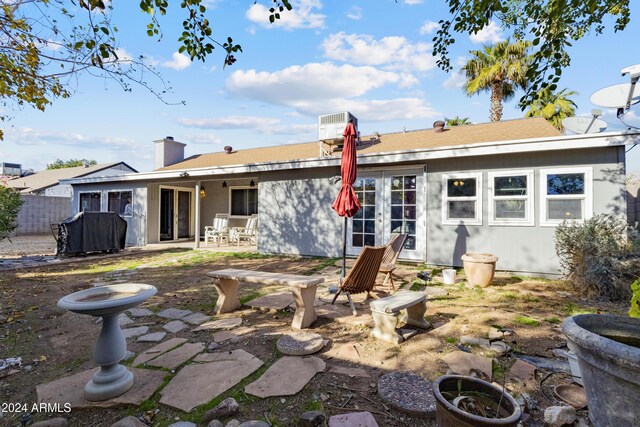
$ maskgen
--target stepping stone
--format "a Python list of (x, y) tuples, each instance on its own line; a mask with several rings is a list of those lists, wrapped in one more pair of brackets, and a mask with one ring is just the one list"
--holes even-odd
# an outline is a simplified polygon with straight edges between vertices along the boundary
[(222, 331), (214, 333), (212, 337), (215, 342), (220, 343), (233, 339), (238, 339), (243, 336), (251, 333), (255, 331), (255, 328), (243, 327), (230, 331)]
[(122, 313), (121, 315), (120, 313), (118, 320), (119, 324), (121, 327), (124, 326), (134, 323), (134, 320), (128, 317), (126, 314)]
[(171, 338), (163, 343), (146, 350), (139, 355), (133, 362), (133, 366), (137, 366), (150, 360), (160, 355), (181, 345), (188, 340), (184, 338)]
[(140, 336), (137, 338), (137, 342), (158, 342), (162, 341), (167, 334), (166, 332), (154, 332), (156, 333), (152, 333)]
[(169, 308), (158, 313), (157, 315), (164, 318), (175, 319), (179, 319), (184, 317), (193, 313), (192, 311), (188, 310), (182, 310), (174, 308)]
[(201, 325), (193, 330), (194, 331), (210, 330), (223, 329), (230, 329), (234, 328), (238, 326), (242, 323), (242, 318), (238, 317), (233, 318), (229, 318), (212, 321), (201, 324)]
[(160, 402), (171, 407), (187, 412), (200, 405), (209, 402), (236, 385), (246, 377), (250, 375), (264, 363), (256, 357), (246, 358), (241, 354), (241, 360), (222, 360), (214, 362), (188, 365), (181, 369), (169, 383), (162, 389)]
[(147, 365), (165, 368), (168, 369), (174, 369), (186, 362), (205, 349), (204, 343), (188, 343), (161, 355), (147, 362)]
[(449, 367), (453, 371), (462, 375), (471, 375), (472, 370), (485, 375), (489, 381), (491, 381), (492, 371), (492, 359), (486, 357), (463, 352), (461, 351), (454, 351), (441, 358)]
[(263, 398), (273, 396), (283, 396), (294, 395), (303, 389), (306, 384), (319, 372), (325, 371), (326, 363), (320, 358), (313, 356), (302, 357), (284, 356), (277, 361), (256, 381), (250, 384), (245, 387), (245, 392), (255, 396)]
[(206, 315), (202, 313), (196, 312), (182, 318), (181, 319), (182, 321), (187, 323), (191, 325), (199, 325), (211, 319), (211, 317)]
[(526, 383), (531, 380), (535, 379), (535, 373), (536, 367), (529, 363), (519, 359), (518, 358), (511, 367), (509, 371), (510, 376), (521, 380)]
[(518, 355), (517, 358), (525, 361), (532, 364), (538, 368), (552, 371), (557, 372), (562, 372), (570, 374), (571, 372), (568, 361), (566, 360), (560, 360), (536, 356), (524, 355)]
[(195, 362), (202, 363), (207, 363), (225, 361), (248, 361), (253, 359), (256, 357), (242, 349), (236, 349), (238, 350), (216, 352), (212, 353), (202, 353), (197, 355), (194, 359)]
[(369, 412), (356, 412), (352, 413), (348, 413), (339, 415), (330, 416), (328, 426), (330, 427), (377, 427), (379, 426), (372, 414)]
[(436, 402), (432, 388), (432, 384), (420, 376), (410, 372), (392, 372), (384, 375), (378, 380), (378, 393), (383, 400), (396, 409), (421, 418), (434, 418), (436, 414)]
[(284, 335), (277, 340), (277, 349), (285, 355), (300, 356), (312, 354), (317, 352), (322, 349), (324, 345), (324, 341), (321, 335), (311, 332), (298, 332), (295, 333)]
[(176, 333), (188, 327), (185, 323), (180, 320), (173, 320), (164, 325), (163, 328), (164, 329), (172, 333)]
[(36, 386), (38, 403), (59, 404), (61, 408), (68, 403), (73, 408), (90, 408), (94, 407), (101, 408), (115, 407), (125, 405), (139, 406), (142, 402), (149, 399), (161, 385), (167, 372), (146, 369), (130, 368), (135, 378), (134, 385), (131, 389), (122, 395), (102, 402), (88, 402), (84, 396), (84, 386), (100, 368), (94, 368), (44, 384)]
[(133, 352), (129, 350), (128, 349), (123, 360), (129, 360), (133, 358), (136, 354)]
[(138, 327), (123, 329), (122, 331), (126, 339), (127, 338), (131, 338), (146, 334), (149, 330), (149, 326), (140, 326)]
[(150, 310), (145, 308), (132, 308), (128, 310), (128, 311), (131, 316), (135, 318), (139, 317), (143, 317), (150, 316), (154, 315), (153, 311)]
[(249, 421), (246, 421), (240, 424), (238, 427), (271, 427), (271, 424), (267, 422), (259, 420), (253, 420)]
[(294, 299), (291, 292), (281, 292), (277, 293), (266, 295), (247, 302), (243, 305), (258, 309), (267, 310), (280, 310), (284, 309), (294, 303)]
[(448, 295), (448, 291), (442, 287), (428, 286), (425, 288), (425, 292), (428, 298), (429, 297), (439, 297), (446, 296)]
[(197, 427), (197, 424), (190, 422), (184, 421), (181, 421), (170, 424), (168, 427)]
[(351, 368), (333, 365), (328, 367), (328, 372), (338, 374), (347, 375), (352, 378), (354, 377), (369, 378), (370, 376), (366, 369), (358, 368)]
[(147, 424), (144, 423), (137, 418), (133, 416), (129, 416), (122, 419), (111, 425), (111, 427), (147, 427)]
[(494, 351), (500, 355), (505, 353), (511, 350), (511, 349), (508, 345), (501, 341), (492, 342), (488, 339), (468, 336), (461, 336), (459, 341), (463, 344), (468, 345), (475, 345), (480, 347), (486, 350)]

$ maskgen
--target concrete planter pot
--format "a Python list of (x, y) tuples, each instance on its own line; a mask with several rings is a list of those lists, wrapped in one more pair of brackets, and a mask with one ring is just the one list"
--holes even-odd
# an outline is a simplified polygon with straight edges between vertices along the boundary
[[(439, 427), (487, 427), (491, 426), (512, 427), (517, 426), (522, 414), (520, 407), (512, 396), (506, 392), (502, 392), (498, 387), (477, 378), (457, 375), (444, 375), (436, 380), (433, 384), (433, 392), (436, 399), (436, 414)], [(462, 396), (466, 392), (471, 395), (476, 394), (482, 395), (500, 405), (502, 412), (508, 416), (501, 418), (486, 418), (463, 411), (451, 403), (443, 394), (452, 395), (457, 395), (460, 391)]]
[(496, 264), (498, 257), (491, 254), (483, 253), (470, 252), (465, 254), (461, 258), (463, 263), (466, 279), (472, 286), (488, 287), (494, 277)]
[(446, 284), (450, 285), (455, 284), (456, 276), (456, 270), (454, 269), (444, 269), (442, 272), (444, 285), (445, 284)]
[(636, 425), (640, 417), (640, 347), (640, 320), (622, 316), (586, 314), (569, 317), (563, 322), (562, 329), (568, 340), (569, 349), (573, 351), (577, 357), (587, 398), (590, 418), (595, 426), (617, 426)]

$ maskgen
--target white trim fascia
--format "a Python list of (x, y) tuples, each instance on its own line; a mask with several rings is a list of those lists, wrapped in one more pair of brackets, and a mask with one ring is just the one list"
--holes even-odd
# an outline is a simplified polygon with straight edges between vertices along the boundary
[[(531, 169), (523, 169), (521, 170), (511, 170), (495, 172), (488, 172), (487, 186), (488, 192), (488, 226), (535, 226), (535, 208), (534, 171)], [(510, 199), (519, 198), (526, 201), (527, 209), (527, 218), (522, 220), (516, 219), (494, 219), (494, 201), (497, 200), (509, 199), (510, 197), (506, 196), (502, 196), (498, 199), (494, 199), (494, 177), (501, 177), (516, 176), (519, 175), (525, 175), (527, 178), (527, 197), (518, 196)]]
[(561, 224), (564, 220), (547, 220), (547, 197), (546, 176), (551, 173), (557, 174), (580, 173), (585, 173), (585, 192), (584, 196), (578, 195), (568, 195), (552, 196), (552, 198), (573, 199), (584, 200), (583, 220), (573, 220), (574, 223), (581, 223), (593, 217), (593, 168), (589, 166), (577, 166), (575, 167), (543, 168), (539, 170), (539, 175), (540, 213), (540, 227), (556, 227)]
[[(358, 165), (379, 165), (400, 162), (415, 162), (454, 157), (464, 157), (527, 152), (567, 150), (585, 148), (611, 147), (635, 144), (640, 144), (640, 132), (618, 132), (614, 133), (560, 136), (469, 144), (452, 147), (420, 148), (421, 149), (358, 154)], [(166, 171), (158, 171), (102, 177), (86, 178), (76, 178), (60, 180), (60, 184), (83, 184), (125, 181), (142, 181), (172, 179), (200, 179), (227, 174), (237, 174), (325, 167), (340, 167), (341, 157), (319, 157), (315, 158), (281, 161), (277, 161), (224, 166), (217, 166)], [(180, 177), (185, 172), (189, 172), (187, 177)]]
[[(475, 172), (471, 173), (467, 172), (451, 172), (442, 174), (441, 206), (442, 218), (441, 216), (442, 225), (483, 225), (483, 220), (482, 201), (483, 197), (482, 176), (482, 172)], [(469, 178), (476, 178), (476, 197), (457, 197), (453, 200), (462, 201), (475, 201), (476, 205), (475, 218), (465, 219), (460, 218), (450, 219), (448, 217), (448, 203), (449, 199), (447, 195), (447, 179), (460, 178), (464, 179)]]

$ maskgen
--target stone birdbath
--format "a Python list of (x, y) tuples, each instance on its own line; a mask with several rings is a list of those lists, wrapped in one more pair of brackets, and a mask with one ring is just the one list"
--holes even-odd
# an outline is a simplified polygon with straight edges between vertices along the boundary
[(126, 283), (122, 284), (102, 286), (88, 289), (73, 293), (62, 298), (57, 303), (58, 307), (77, 313), (89, 315), (102, 318), (102, 329), (97, 341), (94, 351), (94, 360), (101, 368), (85, 386), (84, 391), (85, 398), (89, 401), (104, 401), (126, 393), (133, 385), (134, 381), (133, 373), (119, 363), (126, 356), (126, 340), (120, 327), (118, 318), (120, 313), (139, 304), (150, 297), (156, 294), (157, 290), (153, 285), (135, 283)]

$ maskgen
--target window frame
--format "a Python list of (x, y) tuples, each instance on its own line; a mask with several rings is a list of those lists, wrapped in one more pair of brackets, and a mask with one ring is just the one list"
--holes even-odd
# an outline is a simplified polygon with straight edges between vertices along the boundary
[(229, 186), (228, 201), (228, 211), (229, 217), (238, 218), (249, 218), (253, 214), (243, 215), (234, 215), (232, 212), (232, 195), (234, 190), (256, 190), (256, 198), (257, 208), (256, 215), (259, 210), (258, 188), (256, 184), (256, 186), (244, 185), (246, 186)]
[[(465, 225), (483, 225), (482, 196), (482, 172), (451, 172), (442, 174), (442, 191), (441, 189), (442, 204), (441, 208), (442, 214), (442, 225), (460, 225), (461, 223)], [(471, 178), (476, 178), (476, 197), (455, 197), (449, 198), (447, 189), (448, 191), (447, 183), (449, 179), (468, 179)], [(476, 203), (475, 218), (454, 218), (452, 219), (448, 217), (448, 203), (450, 200), (463, 201), (475, 201)]]
[[(534, 170), (506, 170), (508, 171), (488, 172), (488, 222), (489, 226), (535, 226), (535, 207)], [(521, 176), (525, 175), (527, 179), (527, 196), (495, 196), (495, 178), (504, 177)], [(506, 218), (495, 218), (495, 200), (512, 200), (514, 199), (525, 200), (525, 204), (526, 214), (524, 219)]]
[[(566, 220), (574, 223), (581, 223), (593, 216), (593, 167), (580, 167), (547, 168), (539, 170), (540, 188), (539, 192), (540, 196), (540, 226), (549, 227), (555, 227), (560, 224), (565, 220), (553, 219), (547, 219), (548, 201), (553, 199), (560, 200), (566, 199), (573, 200), (584, 200), (583, 219), (578, 219)], [(547, 177), (551, 174), (584, 174), (584, 195), (547, 195)]]
[(78, 213), (80, 212), (84, 212), (81, 205), (82, 201), (82, 195), (85, 194), (91, 194), (96, 193), (100, 194), (100, 207), (98, 211), (88, 211), (91, 212), (102, 212), (103, 210), (103, 197), (104, 195), (102, 190), (95, 190), (93, 191), (78, 191)]
[(131, 194), (131, 213), (127, 214), (116, 212), (119, 215), (126, 218), (133, 217), (134, 196), (134, 192), (133, 189), (115, 189), (111, 190), (106, 190), (106, 211), (109, 212), (109, 194), (111, 193), (115, 193), (130, 192)]

